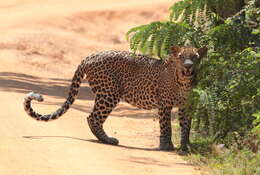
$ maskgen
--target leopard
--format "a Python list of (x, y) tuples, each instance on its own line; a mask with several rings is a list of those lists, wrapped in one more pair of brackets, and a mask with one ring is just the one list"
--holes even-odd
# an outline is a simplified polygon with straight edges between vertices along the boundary
[(159, 126), (160, 130), (159, 143), (159, 149), (165, 151), (175, 150), (175, 148), (172, 142), (171, 112), (173, 108), (177, 108), (181, 135), (180, 142), (180, 150), (184, 152), (188, 152), (188, 147), (190, 143), (189, 139), (191, 126), (191, 118), (186, 111), (189, 106), (186, 105), (189, 93), (194, 86), (200, 67), (201, 58), (205, 56), (207, 52), (207, 47), (196, 48), (190, 46), (183, 47), (175, 46), (171, 46), (168, 55), (165, 59), (158, 59), (148, 55), (135, 53), (128, 51), (118, 51), (114, 50), (97, 52), (86, 57), (78, 66), (72, 79), (67, 98), (63, 104), (55, 112), (45, 115), (40, 114), (34, 111), (31, 106), (31, 101), (35, 100), (41, 103), (44, 99), (41, 94), (33, 92), (28, 93), (24, 99), (24, 109), (29, 116), (39, 121), (50, 121), (55, 120), (62, 116), (71, 106), (77, 97), (82, 81), (88, 82), (90, 88), (94, 95), (94, 104), (92, 112), (87, 117), (87, 122), (91, 131), (98, 140), (102, 143), (114, 145), (119, 145), (118, 139), (108, 136), (104, 130), (103, 125), (110, 114), (120, 101), (124, 101), (138, 108), (148, 110), (158, 110)]

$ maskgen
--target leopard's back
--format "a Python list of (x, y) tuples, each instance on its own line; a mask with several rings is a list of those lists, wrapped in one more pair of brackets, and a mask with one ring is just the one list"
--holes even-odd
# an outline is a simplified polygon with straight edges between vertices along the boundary
[[(157, 94), (158, 88), (158, 81), (161, 71), (163, 70), (164, 62), (160, 60), (156, 59), (143, 55), (136, 55), (130, 52), (122, 51), (124, 52), (116, 51), (105, 51), (89, 57), (86, 62), (88, 68), (87, 73), (87, 78), (90, 85), (94, 93), (105, 93), (114, 89), (117, 89), (117, 95), (123, 100), (131, 104), (140, 108), (147, 109), (152, 109), (158, 107), (158, 98)], [(105, 91), (101, 89), (107, 89)]]

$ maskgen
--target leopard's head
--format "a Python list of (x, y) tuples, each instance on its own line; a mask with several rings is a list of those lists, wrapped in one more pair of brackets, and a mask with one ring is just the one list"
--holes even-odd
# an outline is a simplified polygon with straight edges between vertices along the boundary
[(186, 77), (191, 77), (194, 75), (196, 67), (199, 63), (202, 57), (204, 57), (207, 53), (207, 48), (205, 47), (201, 48), (187, 47), (182, 47), (172, 46), (171, 49), (171, 54), (170, 59), (175, 62), (182, 75)]

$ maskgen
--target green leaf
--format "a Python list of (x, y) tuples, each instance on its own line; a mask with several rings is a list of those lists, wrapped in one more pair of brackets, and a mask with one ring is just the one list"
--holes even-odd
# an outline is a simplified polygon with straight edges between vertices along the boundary
[(130, 49), (134, 52), (138, 51), (144, 54), (153, 55), (153, 56), (157, 56), (162, 59), (166, 57), (169, 52), (168, 51), (171, 45), (178, 45), (183, 46), (186, 42), (186, 41), (190, 39), (189, 33), (195, 31), (187, 25), (182, 23), (166, 22), (154, 22), (152, 23), (131, 29), (127, 32), (127, 37), (129, 38), (130, 42)]

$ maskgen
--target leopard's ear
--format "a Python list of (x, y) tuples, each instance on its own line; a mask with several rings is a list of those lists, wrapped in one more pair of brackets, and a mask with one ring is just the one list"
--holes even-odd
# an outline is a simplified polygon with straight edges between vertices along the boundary
[(200, 57), (201, 58), (207, 55), (208, 48), (207, 47), (203, 47), (198, 49), (198, 53)]
[(181, 49), (179, 47), (175, 46), (171, 46), (170, 49), (172, 55), (177, 56), (177, 55), (180, 51)]

